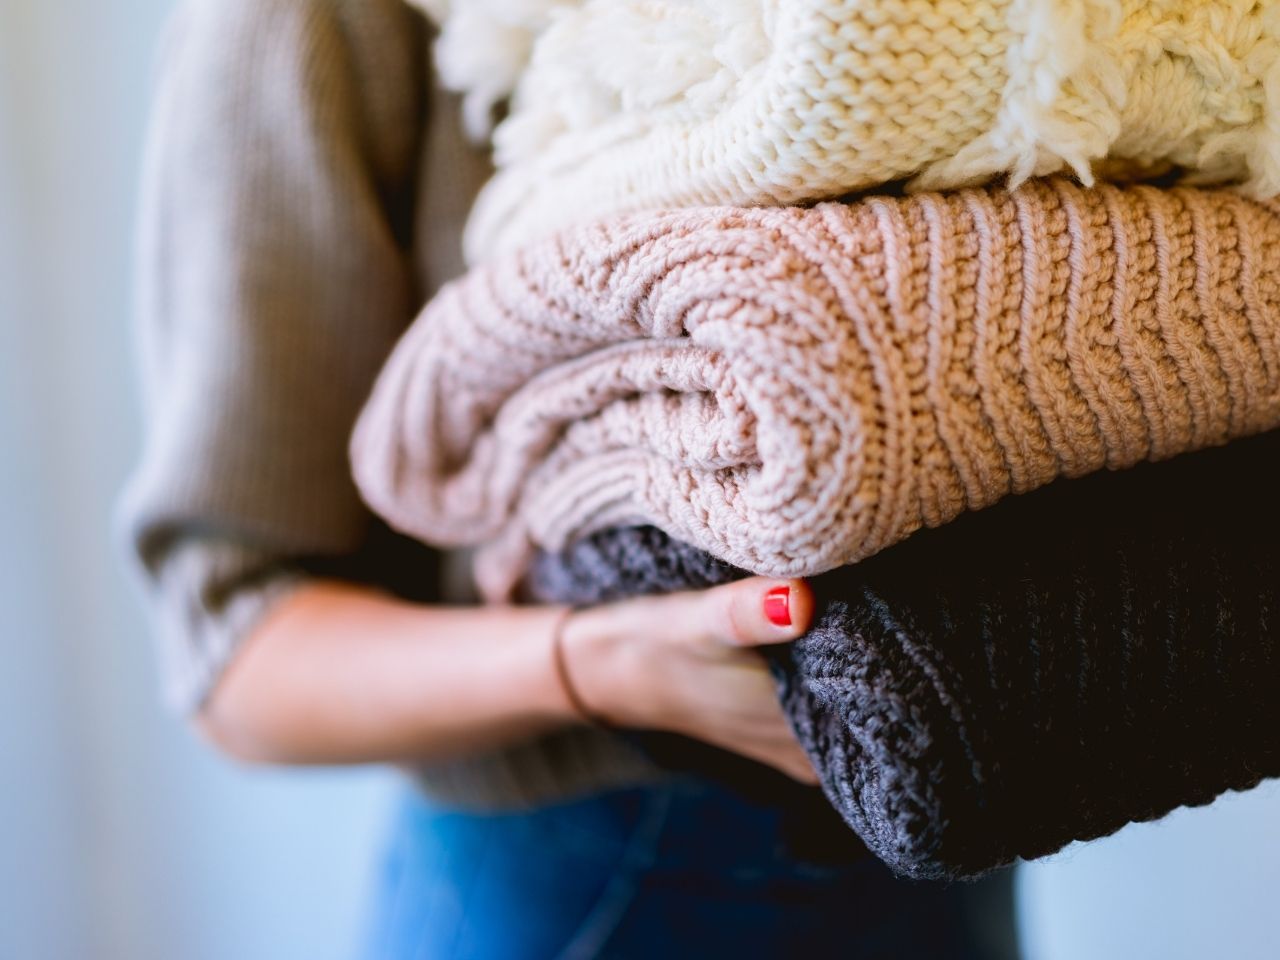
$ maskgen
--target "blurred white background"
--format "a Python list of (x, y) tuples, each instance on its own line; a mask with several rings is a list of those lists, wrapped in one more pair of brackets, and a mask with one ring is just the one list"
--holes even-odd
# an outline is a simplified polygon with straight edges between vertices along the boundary
[(110, 510), (139, 444), (129, 328), (132, 217), (150, 67), (167, 0), (0, 0), (0, 498), (0, 612), (4, 639), (0, 675), (0, 958), (7, 960), (331, 960), (348, 955), (386, 810), (389, 778), (381, 773), (246, 773), (216, 759), (159, 707), (148, 637), (110, 527)]
[[(0, 0), (0, 452), (0, 615), (4, 640), (0, 674), (0, 958), (43, 960), (338, 960), (352, 943), (391, 791), (390, 777), (374, 772), (274, 773), (237, 770), (213, 757), (157, 706), (148, 640), (109, 527), (110, 509), (139, 444), (128, 332), (132, 215), (151, 60), (167, 0)], [(1030, 960), (1259, 960), (1276, 957), (1274, 917), (1280, 908), (1280, 790), (1275, 783), (1204, 810), (1186, 811), (1021, 871), (1022, 936)]]

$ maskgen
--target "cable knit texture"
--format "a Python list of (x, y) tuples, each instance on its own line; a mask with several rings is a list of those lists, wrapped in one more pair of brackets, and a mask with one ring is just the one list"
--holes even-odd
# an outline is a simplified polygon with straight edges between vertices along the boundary
[(1012, 192), (990, 189), (794, 209), (710, 209), (639, 216), (576, 229), (477, 270), (442, 290), (396, 347), (357, 426), (351, 449), (357, 482), (368, 503), (401, 531), (440, 545), (485, 544), (478, 566), (482, 587), (492, 598), (508, 595), (536, 545), (555, 551), (600, 528), (648, 524), (738, 567), (769, 576), (811, 575), (866, 558), (915, 532), (1052, 481), (1214, 445), (1280, 425), (1280, 227), (1275, 206), (1222, 190), (1078, 187), (1063, 181), (1033, 181)]
[(443, 27), (437, 51), (444, 80), (466, 93), (472, 128), (482, 130), (493, 104), (514, 90), (510, 111), (494, 135), (499, 174), (481, 196), (469, 227), (468, 254), (474, 261), (571, 221), (665, 206), (788, 204), (833, 197), (911, 176), (926, 189), (972, 185), (1008, 172), (1015, 180), (1069, 170), (1088, 184), (1095, 173), (1135, 176), (1172, 165), (1192, 171), (1203, 182), (1242, 182), (1255, 197), (1280, 193), (1280, 5), (1252, 0), (417, 0)]
[[(1273, 475), (1280, 462), (1280, 434), (1274, 433), (1164, 464), (1063, 482), (922, 535), (875, 558), (815, 580), (819, 603), (815, 628), (797, 643), (771, 651), (784, 706), (834, 805), (869, 848), (900, 875), (931, 879), (970, 878), (1015, 860), (1049, 855), (1072, 841), (1102, 837), (1122, 827), (1280, 775), (1280, 560), (1280, 508)], [(559, 555), (540, 555), (528, 588), (534, 598), (585, 603), (724, 582), (740, 572), (649, 527), (600, 532)]]

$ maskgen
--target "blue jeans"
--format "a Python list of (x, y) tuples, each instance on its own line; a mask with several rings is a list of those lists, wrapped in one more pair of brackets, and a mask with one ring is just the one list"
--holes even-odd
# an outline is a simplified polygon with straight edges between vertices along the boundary
[[(979, 941), (965, 888), (903, 883), (870, 856), (835, 865), (798, 860), (780, 838), (778, 811), (747, 800), (728, 789), (699, 781), (680, 782), (623, 790), (519, 813), (480, 815), (436, 808), (415, 794), (405, 799), (395, 821), (387, 863), (374, 901), (364, 956), (369, 960), (572, 960), (601, 957), (676, 960), (680, 958), (944, 958), (958, 960), (998, 955)], [(1008, 909), (997, 896), (995, 910)]]

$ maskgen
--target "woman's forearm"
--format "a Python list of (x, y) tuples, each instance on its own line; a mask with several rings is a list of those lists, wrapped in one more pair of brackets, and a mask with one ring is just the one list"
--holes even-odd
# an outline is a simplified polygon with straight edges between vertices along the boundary
[[(813, 783), (815, 774), (782, 715), (773, 680), (755, 647), (796, 640), (813, 620), (813, 596), (805, 582), (751, 578), (711, 589), (632, 599), (580, 611), (561, 625), (562, 607), (450, 608), (409, 604), (368, 588), (324, 580), (304, 585), (279, 605), (247, 639), (209, 697), (197, 722), (209, 738), (224, 751), (243, 760), (279, 763), (421, 762), (490, 748), (582, 720), (566, 685), (571, 682), (582, 710), (620, 727), (666, 730), (705, 741), (775, 767), (800, 780)], [(558, 671), (554, 639), (559, 628), (566, 675)]]
[(451, 608), (414, 605), (365, 587), (318, 580), (300, 588), (269, 615), (249, 637), (208, 700), (197, 723), (221, 749), (243, 760), (288, 763), (409, 762), (483, 749), (574, 721), (575, 715), (557, 678), (550, 641), (560, 611), (554, 608)]

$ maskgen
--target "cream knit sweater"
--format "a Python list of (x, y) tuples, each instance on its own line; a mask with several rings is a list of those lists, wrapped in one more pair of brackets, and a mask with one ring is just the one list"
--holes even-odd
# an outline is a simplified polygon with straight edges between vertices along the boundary
[(480, 197), (468, 229), (467, 250), (472, 262), (575, 221), (655, 207), (791, 204), (832, 197), (902, 179), (929, 189), (975, 184), (1008, 172), (1014, 181), (1066, 170), (1088, 183), (1098, 174), (1131, 176), (1176, 166), (1200, 182), (1239, 182), (1254, 197), (1280, 193), (1280, 3), (1275, 0), (413, 0), (442, 25), (437, 54), (444, 81), (467, 94), (472, 128), (483, 129), (493, 105), (513, 93), (511, 112), (494, 133), (499, 173)]

